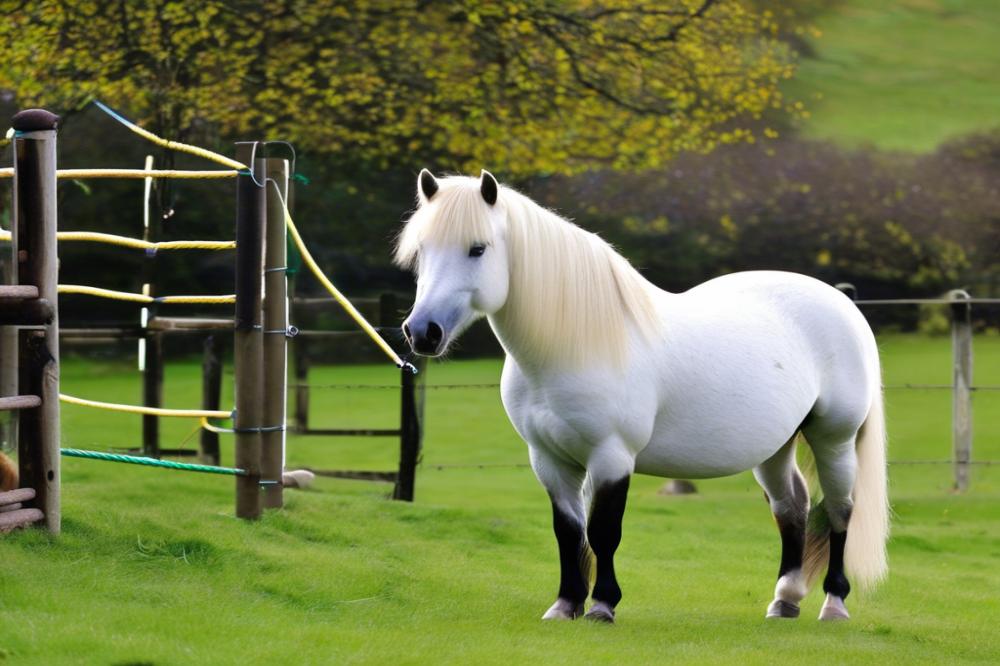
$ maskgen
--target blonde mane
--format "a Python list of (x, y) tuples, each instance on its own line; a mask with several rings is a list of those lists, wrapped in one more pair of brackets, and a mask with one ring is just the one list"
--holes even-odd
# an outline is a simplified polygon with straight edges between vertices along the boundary
[(502, 186), (493, 209), (482, 200), (479, 179), (464, 177), (439, 178), (440, 189), (429, 202), (423, 202), (401, 232), (394, 257), (400, 266), (419, 269), (419, 247), (424, 243), (466, 246), (476, 243), (491, 244), (495, 231), (489, 217), (494, 209), (505, 219), (510, 279), (507, 304), (491, 318), (506, 351), (517, 350), (517, 358), (532, 362), (577, 367), (600, 358), (622, 366), (629, 355), (629, 325), (648, 342), (659, 337), (660, 325), (652, 298), (654, 287), (603, 239), (558, 216), (512, 189)]

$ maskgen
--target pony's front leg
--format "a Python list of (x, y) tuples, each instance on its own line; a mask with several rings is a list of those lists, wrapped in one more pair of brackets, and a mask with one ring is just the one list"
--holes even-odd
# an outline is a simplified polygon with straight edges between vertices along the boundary
[(596, 578), (592, 595), (593, 604), (586, 615), (588, 619), (611, 623), (615, 617), (615, 608), (623, 596), (617, 581), (614, 566), (614, 556), (622, 538), (622, 524), (632, 468), (630, 460), (619, 465), (594, 464), (593, 460), (589, 466), (594, 493), (587, 533), (590, 546), (596, 558)]
[(536, 476), (548, 492), (552, 504), (553, 527), (558, 546), (560, 566), (560, 582), (557, 600), (543, 615), (543, 620), (562, 619), (572, 620), (582, 615), (589, 588), (589, 551), (586, 541), (586, 512), (582, 495), (582, 486), (586, 474), (583, 468), (557, 459), (532, 449), (531, 460)]

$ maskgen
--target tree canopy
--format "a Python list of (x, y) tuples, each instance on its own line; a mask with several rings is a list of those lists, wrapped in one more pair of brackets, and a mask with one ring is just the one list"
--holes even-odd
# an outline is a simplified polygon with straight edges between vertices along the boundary
[(649, 2), (626, 0), (462, 0), (204, 1), (148, 0), (136, 3), (113, 0), (0, 0), (6, 19), (0, 25), (0, 89), (10, 90), (22, 106), (43, 105), (65, 113), (97, 97), (157, 131), (181, 139), (199, 136), (283, 139), (343, 161), (385, 164), (395, 159), (465, 170), (486, 165), (510, 175), (579, 171), (596, 167), (631, 170), (658, 166), (682, 150), (703, 150), (752, 137), (747, 122), (769, 112), (796, 112), (780, 93), (779, 81), (792, 75), (793, 62), (774, 17), (745, 0), (681, 0)]

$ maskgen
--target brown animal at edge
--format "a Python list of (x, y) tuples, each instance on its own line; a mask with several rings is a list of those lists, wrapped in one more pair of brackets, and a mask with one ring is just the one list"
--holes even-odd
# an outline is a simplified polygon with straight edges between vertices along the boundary
[(12, 490), (18, 487), (18, 471), (17, 467), (11, 459), (4, 454), (0, 452), (0, 492)]

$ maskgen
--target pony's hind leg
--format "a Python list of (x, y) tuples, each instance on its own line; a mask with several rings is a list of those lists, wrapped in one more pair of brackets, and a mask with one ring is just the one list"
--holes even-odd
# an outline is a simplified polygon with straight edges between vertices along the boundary
[(772, 457), (754, 469), (755, 477), (764, 490), (779, 530), (782, 544), (781, 557), (774, 599), (767, 608), (766, 618), (797, 618), (800, 612), (799, 603), (809, 590), (802, 567), (806, 527), (809, 509), (809, 497), (807, 488), (795, 462), (795, 439), (794, 437)]
[[(857, 470), (856, 431), (848, 437), (819, 437), (810, 433), (805, 434), (815, 457), (818, 480), (823, 493), (822, 507), (829, 522), (829, 552), (826, 575), (823, 581), (823, 587), (826, 597), (819, 616), (819, 620), (837, 620), (850, 618), (844, 602), (851, 589), (844, 567), (844, 555), (848, 527), (853, 507), (852, 493)], [(826, 534), (818, 534), (816, 538), (822, 539)]]
[(563, 463), (531, 449), (531, 462), (536, 475), (548, 492), (552, 504), (553, 527), (558, 546), (560, 567), (560, 581), (557, 599), (543, 616), (543, 620), (564, 619), (572, 620), (583, 615), (585, 602), (589, 591), (589, 571), (590, 553), (586, 540), (586, 515), (582, 493), (583, 484), (586, 474), (582, 468)]

